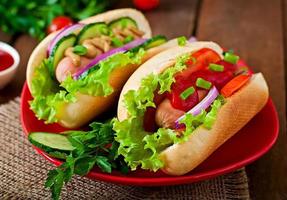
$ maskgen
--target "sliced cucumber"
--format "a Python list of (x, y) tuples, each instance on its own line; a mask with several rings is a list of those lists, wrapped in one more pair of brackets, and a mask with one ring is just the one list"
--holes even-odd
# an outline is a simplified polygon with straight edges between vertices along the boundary
[(158, 36), (155, 36), (152, 38), (148, 40), (144, 43), (143, 44), (144, 49), (149, 49), (160, 45), (167, 42), (167, 38), (166, 37), (161, 35), (156, 35)]
[(118, 28), (122, 29), (127, 27), (128, 26), (132, 26), (137, 27), (137, 23), (132, 19), (128, 17), (124, 17), (117, 19), (109, 23), (109, 26), (111, 29)]
[(69, 47), (75, 46), (74, 45), (75, 43), (77, 38), (75, 34), (72, 34), (65, 36), (58, 41), (55, 46), (52, 50), (52, 52), (50, 56), (50, 59), (52, 63), (52, 65), (48, 65), (53, 68), (49, 69), (52, 76), (54, 77), (55, 75), (55, 69), (58, 64), (63, 57), (64, 55), (65, 50)]
[(43, 150), (53, 157), (64, 159), (70, 152), (74, 150), (74, 148), (68, 139), (67, 135), (43, 132), (33, 132), (29, 134), (28, 138), (31, 143), (35, 146)]
[(161, 35), (156, 35), (158, 36), (155, 36), (147, 40), (147, 41), (140, 45), (129, 50), (131, 52), (136, 52), (141, 48), (145, 49), (145, 50), (158, 46), (167, 42), (167, 38), (166, 37)]
[(87, 38), (92, 38), (103, 35), (108, 35), (110, 32), (108, 26), (103, 22), (98, 22), (96, 23), (92, 23), (85, 26), (83, 28), (78, 35), (77, 43), (80, 44), (82, 44), (84, 40), (89, 39)]

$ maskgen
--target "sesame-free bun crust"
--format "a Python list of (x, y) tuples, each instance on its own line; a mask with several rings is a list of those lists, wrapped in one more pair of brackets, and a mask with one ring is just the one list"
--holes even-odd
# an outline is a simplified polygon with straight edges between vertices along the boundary
[[(165, 165), (161, 170), (170, 175), (182, 175), (187, 173), (196, 167), (212, 154), (214, 151), (235, 134), (245, 125), (263, 108), (267, 101), (269, 95), (268, 91), (268, 87), (262, 74), (258, 73), (253, 75), (249, 82), (238, 91), (230, 97), (226, 98), (226, 103), (219, 109), (216, 120), (210, 130), (200, 126), (191, 134), (187, 142), (172, 145), (160, 153), (160, 158), (164, 161)], [(200, 49), (200, 48), (207, 47), (216, 51), (221, 55), (222, 51), (217, 44), (209, 42), (196, 42), (184, 47), (175, 47), (160, 53), (149, 60), (137, 69), (129, 79), (125, 85), (121, 93), (118, 105), (118, 117), (120, 121), (128, 118), (128, 112), (124, 106), (123, 97), (130, 90), (138, 90), (142, 79), (152, 73), (157, 74), (161, 73), (166, 69), (175, 64), (175, 58), (185, 53), (191, 53)]]
[(258, 73), (253, 75), (252, 79), (242, 88), (232, 96), (226, 99), (226, 103), (220, 108), (215, 122), (210, 130), (207, 129), (202, 126), (198, 127), (190, 136), (187, 142), (172, 145), (165, 150), (160, 155), (165, 164), (164, 168), (162, 170), (166, 173), (172, 175), (182, 175), (189, 172), (196, 167), (212, 154), (215, 150), (235, 134), (253, 118), (265, 105), (268, 99), (268, 88), (265, 80), (262, 74)]
[[(86, 95), (79, 93), (76, 94), (77, 101), (73, 103), (65, 103), (61, 106), (61, 110), (57, 114), (58, 123), (65, 127), (70, 128), (77, 128), (87, 123), (92, 119), (106, 110), (114, 103), (123, 85), (128, 78), (138, 66), (136, 65), (128, 65), (130, 66), (123, 67), (119, 69), (114, 70), (110, 76), (110, 80), (109, 81), (115, 92), (107, 97), (98, 97)], [(129, 17), (135, 20), (140, 30), (145, 32), (144, 38), (151, 38), (151, 30), (148, 22), (142, 13), (134, 9), (117, 9), (100, 14), (86, 19), (79, 22), (86, 24), (97, 22), (108, 22), (112, 21), (121, 17)], [(32, 79), (34, 76), (34, 71), (41, 63), (47, 56), (47, 50), (48, 46), (52, 39), (56, 36), (59, 31), (52, 33), (42, 40), (34, 50), (29, 58), (26, 75), (27, 83), (31, 92), (31, 87)], [(148, 50), (142, 61), (143, 62), (164, 49), (168, 48), (168, 46), (164, 47), (156, 47)]]

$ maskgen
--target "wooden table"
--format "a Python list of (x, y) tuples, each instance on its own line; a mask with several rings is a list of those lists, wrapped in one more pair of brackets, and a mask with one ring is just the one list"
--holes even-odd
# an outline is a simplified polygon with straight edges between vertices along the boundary
[[(286, 74), (284, 66), (287, 62), (287, 55), (284, 51), (284, 47), (287, 47), (287, 41), (284, 34), (287, 30), (287, 15), (285, 11), (287, 8), (287, 0), (251, 0), (239, 0), (235, 1), (227, 0), (162, 0), (161, 5), (158, 9), (145, 13), (151, 24), (152, 28), (154, 34), (163, 34), (171, 38), (182, 35), (189, 36), (194, 35), (200, 40), (209, 40), (217, 42), (228, 49), (232, 48), (253, 67), (254, 71), (262, 71), (267, 79), (270, 89), (270, 93), (277, 108), (280, 121), (280, 134), (277, 142), (271, 150), (261, 158), (252, 164), (246, 167), (249, 179), (251, 195), (252, 199), (287, 199), (287, 148), (286, 125), (286, 81)], [(0, 40), (8, 42), (17, 48), (21, 56), (21, 61), (19, 71), (13, 82), (4, 89), (0, 91), (0, 103), (4, 103), (20, 94), (21, 88), (25, 80), (25, 71), (28, 58), (37, 41), (26, 35), (22, 35), (17, 37), (13, 37), (0, 33)], [(132, 4), (128, 1), (122, 1), (115, 7), (126, 7)]]

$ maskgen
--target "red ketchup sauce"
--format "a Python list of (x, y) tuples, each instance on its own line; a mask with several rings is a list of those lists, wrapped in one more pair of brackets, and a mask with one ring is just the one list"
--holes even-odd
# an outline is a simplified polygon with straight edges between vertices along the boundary
[[(198, 51), (191, 56), (191, 60), (187, 61), (187, 69), (175, 75), (176, 82), (171, 86), (171, 92), (167, 96), (171, 102), (172, 106), (177, 109), (187, 112), (197, 104), (200, 102), (199, 93), (204, 89), (196, 87), (196, 82), (197, 78), (201, 78), (212, 83), (215, 87), (219, 90), (228, 82), (234, 77), (234, 73), (237, 69), (236, 65), (223, 61), (218, 54), (214, 51), (210, 49), (205, 48)], [(186, 99), (185, 100), (180, 97), (180, 94), (189, 87), (195, 87), (195, 92)], [(207, 68), (211, 62), (212, 63), (219, 64), (224, 66), (224, 70), (221, 72), (213, 71)], [(205, 89), (206, 93), (209, 91)]]
[(6, 70), (7, 69), (13, 65), (14, 64), (14, 60), (12, 56), (8, 53), (7, 52), (0, 49), (0, 71)]
[[(200, 102), (208, 92), (210, 90), (204, 90), (206, 89), (196, 87), (196, 82), (197, 78), (201, 78), (212, 83), (212, 86), (216, 87), (219, 92), (222, 87), (226, 85), (230, 80), (234, 78), (238, 71), (242, 71), (241, 70), (242, 65), (246, 64), (242, 61), (239, 61), (238, 64), (232, 64), (221, 59), (221, 58), (216, 52), (208, 48), (204, 48), (192, 54), (189, 60), (186, 62), (187, 68), (181, 72), (175, 75), (175, 81), (171, 87), (171, 92), (160, 95), (155, 91), (155, 96), (154, 101), (157, 107), (166, 97), (170, 100), (172, 106), (177, 109), (187, 112)], [(155, 118), (156, 108), (147, 108), (144, 118), (144, 127), (146, 131), (151, 132), (156, 131), (158, 127), (155, 122)], [(180, 97), (181, 93), (191, 86), (195, 88), (195, 92), (186, 99), (185, 100)], [(212, 63), (225, 66), (222, 72), (209, 70), (208, 66)], [(252, 73), (248, 67), (247, 73)]]

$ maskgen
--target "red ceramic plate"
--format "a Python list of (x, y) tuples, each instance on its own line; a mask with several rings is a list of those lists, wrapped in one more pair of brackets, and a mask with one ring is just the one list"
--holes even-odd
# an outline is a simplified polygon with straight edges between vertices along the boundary
[[(279, 123), (276, 110), (271, 99), (270, 98), (267, 104), (260, 113), (259, 113), (242, 129), (233, 137), (225, 143), (206, 160), (199, 166), (191, 172), (182, 176), (170, 176), (160, 172), (155, 173), (141, 170), (137, 170), (126, 175), (123, 175), (118, 172), (114, 172), (110, 174), (104, 173), (97, 169), (92, 170), (87, 176), (92, 179), (122, 184), (146, 186), (174, 185), (194, 182), (212, 178), (216, 176), (230, 172), (246, 165), (257, 159), (269, 150), (275, 142), (278, 135), (278, 131)], [(27, 136), (29, 132), (39, 131), (52, 132), (60, 132), (66, 130), (66, 129), (57, 124), (47, 125), (37, 119), (33, 113), (29, 108), (28, 101), (32, 99), (32, 98), (26, 83), (22, 90), (21, 113), (22, 126)], [(37, 152), (51, 162), (58, 165), (62, 162), (58, 160), (50, 157), (39, 149), (35, 148)]]

